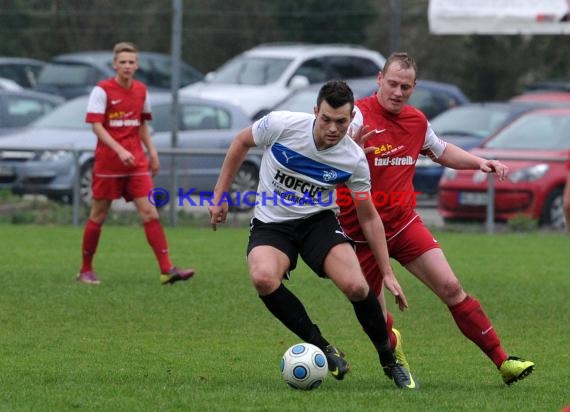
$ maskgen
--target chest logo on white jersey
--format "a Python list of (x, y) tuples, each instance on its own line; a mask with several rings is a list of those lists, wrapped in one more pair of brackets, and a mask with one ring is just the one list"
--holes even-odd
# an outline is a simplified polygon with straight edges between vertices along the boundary
[(334, 170), (324, 170), (323, 173), (323, 181), (326, 182), (333, 181), (337, 180), (338, 176), (337, 172)]

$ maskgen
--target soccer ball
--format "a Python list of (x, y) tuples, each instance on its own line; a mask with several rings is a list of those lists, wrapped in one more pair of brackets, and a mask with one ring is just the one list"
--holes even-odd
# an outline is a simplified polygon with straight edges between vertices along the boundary
[(321, 385), (327, 376), (328, 367), (326, 357), (322, 350), (316, 346), (308, 343), (298, 343), (287, 349), (280, 362), (280, 369), (285, 382), (290, 386), (296, 389), (309, 390), (315, 389)]

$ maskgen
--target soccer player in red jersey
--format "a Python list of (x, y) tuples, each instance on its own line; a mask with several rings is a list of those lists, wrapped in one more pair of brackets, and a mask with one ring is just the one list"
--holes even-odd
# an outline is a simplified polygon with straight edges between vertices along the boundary
[[(151, 118), (150, 102), (145, 84), (133, 79), (138, 66), (137, 48), (132, 43), (121, 42), (115, 45), (113, 66), (116, 71), (116, 76), (99, 82), (91, 92), (88, 103), (86, 121), (92, 124), (92, 128), (98, 139), (95, 154), (92, 188), (93, 198), (89, 217), (84, 230), (82, 246), (82, 265), (76, 280), (83, 283), (94, 284), (100, 283), (93, 269), (93, 260), (99, 241), (102, 226), (108, 214), (113, 200), (123, 197), (128, 201), (133, 201), (143, 222), (146, 237), (158, 261), (161, 273), (159, 281), (163, 284), (170, 284), (191, 278), (194, 274), (194, 269), (181, 269), (174, 266), (170, 260), (167, 241), (156, 207), (150, 203), (148, 196), (153, 186), (151, 174), (155, 175), (160, 168), (158, 156), (151, 139), (147, 123)], [(144, 154), (143, 143), (147, 150), (149, 158)]]
[[(415, 88), (417, 68), (415, 61), (405, 53), (393, 53), (377, 77), (379, 88), (375, 95), (356, 101), (357, 112), (353, 121), (354, 138), (365, 148), (371, 173), (372, 193), (380, 193), (388, 196), (392, 193), (414, 193), (413, 178), (416, 162), (420, 154), (427, 155), (436, 162), (450, 168), (480, 170), (486, 173), (495, 173), (500, 181), (507, 175), (507, 167), (498, 161), (481, 158), (443, 141), (436, 136), (424, 114), (407, 103)], [(415, 201), (399, 202), (384, 202), (376, 207), (385, 227), (385, 234), (390, 255), (434, 292), (447, 306), (458, 327), (465, 336), (472, 341), (489, 357), (499, 370), (505, 383), (510, 384), (527, 376), (534, 369), (534, 363), (506, 354), (492, 325), (477, 299), (467, 294), (448, 263), (438, 242), (426, 227), (414, 209)], [(353, 205), (346, 202), (341, 207), (340, 221), (345, 231), (355, 242), (360, 264), (369, 283), (381, 302), (393, 348), (399, 361), (410, 368), (403, 352), (400, 332), (392, 328), (393, 318), (387, 311), (382, 292), (382, 277), (359, 227)]]

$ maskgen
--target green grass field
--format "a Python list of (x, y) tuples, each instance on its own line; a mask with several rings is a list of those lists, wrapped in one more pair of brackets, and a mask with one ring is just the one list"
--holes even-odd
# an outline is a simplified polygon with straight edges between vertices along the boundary
[(96, 286), (76, 284), (73, 278), (79, 266), (82, 228), (57, 226), (1, 226), (0, 349), (0, 411), (59, 411), (82, 410), (121, 411), (301, 411), (559, 411), (570, 402), (570, 335), (568, 298), (570, 294), (569, 238), (561, 234), (500, 235), (441, 233), (437, 235), (464, 287), (481, 301), (508, 351), (536, 361), (536, 371), (529, 378), (510, 387), (505, 386), (493, 364), (457, 330), (447, 310), (421, 283), (394, 264), (411, 306), (406, 313), (395, 313), (395, 324), (403, 332), (406, 354), (423, 387), (415, 393), (399, 390), (381, 373), (375, 352), (359, 326), (350, 305), (331, 282), (319, 279), (302, 264), (287, 285), (304, 301), (310, 314), (329, 340), (346, 352), (353, 369), (342, 383), (330, 378), (317, 390), (310, 392), (295, 391), (284, 384), (278, 368), (280, 357), (287, 347), (299, 341), (265, 310), (249, 281), (244, 257), (247, 229), (222, 227), (218, 232), (197, 228), (167, 228), (173, 259), (180, 265), (192, 264), (199, 272), (189, 283), (160, 286), (156, 264), (141, 227), (105, 227), (95, 265), (103, 284)]

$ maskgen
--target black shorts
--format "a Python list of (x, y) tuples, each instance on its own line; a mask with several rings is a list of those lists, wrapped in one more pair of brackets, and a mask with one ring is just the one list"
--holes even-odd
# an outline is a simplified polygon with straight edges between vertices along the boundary
[(351, 239), (345, 234), (333, 211), (327, 210), (311, 216), (307, 218), (278, 223), (265, 223), (255, 218), (251, 220), (249, 239), (247, 250), (248, 255), (254, 247), (264, 245), (274, 247), (287, 255), (290, 261), (289, 272), (296, 268), (298, 254), (310, 268), (321, 277), (327, 277), (323, 267), (325, 258), (332, 247), (339, 244), (348, 242), (352, 243)]

